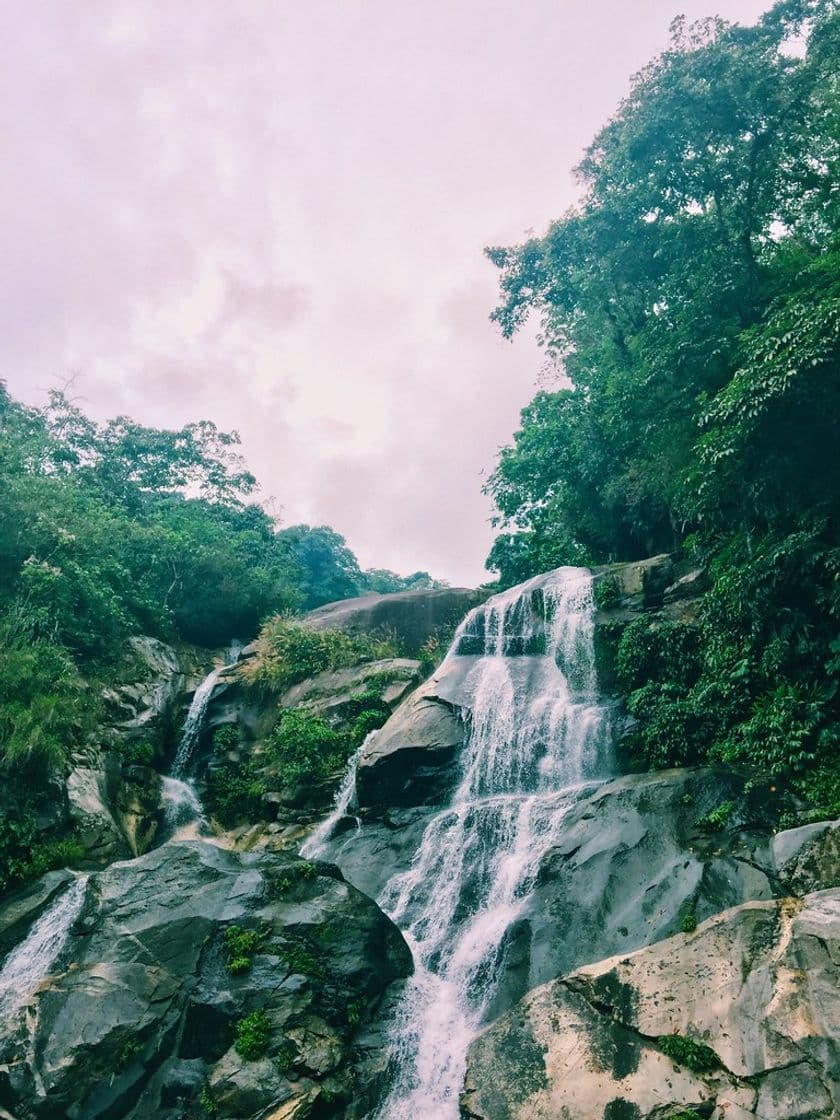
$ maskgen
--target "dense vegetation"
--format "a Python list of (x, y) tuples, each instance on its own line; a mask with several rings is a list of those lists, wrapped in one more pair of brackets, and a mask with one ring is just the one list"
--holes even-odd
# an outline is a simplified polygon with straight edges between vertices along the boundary
[[(271, 791), (287, 798), (318, 801), (330, 797), (332, 782), (345, 770), (348, 759), (370, 732), (384, 725), (391, 707), (381, 699), (382, 686), (388, 683), (387, 673), (373, 674), (345, 706), (340, 721), (331, 723), (310, 711), (278, 707), (276, 721), (257, 752), (240, 758), (237, 731), (225, 725), (216, 731), (213, 743), (217, 756), (229, 748), (236, 752), (236, 761), (220, 760), (208, 773), (205, 797), (208, 808), (223, 824), (232, 825), (259, 814), (260, 802)], [(396, 656), (398, 651), (388, 640), (364, 634), (352, 634), (336, 629), (314, 630), (277, 615), (268, 620), (261, 629), (255, 654), (242, 668), (244, 683), (267, 700), (278, 698), (295, 683), (318, 674)]]
[(488, 562), (506, 585), (563, 563), (600, 563), (670, 551), (706, 568), (713, 584), (693, 624), (652, 617), (634, 624), (623, 637), (618, 660), (636, 724), (629, 746), (651, 766), (720, 758), (793, 780), (819, 813), (840, 813), (838, 754), (840, 645), (840, 296), (840, 15), (835, 0), (781, 0), (752, 28), (711, 19), (691, 26), (675, 21), (671, 46), (635, 77), (631, 93), (594, 140), (577, 169), (585, 192), (579, 205), (553, 224), (546, 235), (516, 247), (487, 250), (501, 274), (501, 301), (493, 316), (508, 337), (534, 312), (542, 323), (541, 342), (563, 370), (563, 388), (539, 392), (525, 411), (513, 445), (504, 449), (487, 488), (497, 504), (500, 532)]
[(102, 425), (91, 420), (63, 393), (53, 392), (45, 408), (29, 408), (11, 399), (0, 381), (0, 763), (4, 776), (0, 813), (0, 885), (26, 877), (38, 797), (54, 798), (49, 782), (97, 725), (102, 685), (115, 677), (125, 637), (136, 633), (211, 646), (254, 635), (264, 618), (371, 591), (435, 585), (426, 572), (404, 578), (383, 570), (363, 571), (342, 537), (327, 526), (279, 528), (252, 497), (257, 484), (237, 453), (238, 438), (202, 421), (173, 432), (144, 427), (122, 416)]

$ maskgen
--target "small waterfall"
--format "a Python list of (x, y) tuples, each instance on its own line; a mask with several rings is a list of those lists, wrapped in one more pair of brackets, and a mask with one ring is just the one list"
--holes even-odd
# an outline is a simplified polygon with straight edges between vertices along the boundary
[(83, 905), (88, 876), (80, 874), (68, 888), (57, 897), (33, 926), (28, 935), (7, 957), (0, 971), (0, 1019), (8, 1019), (24, 1005), (50, 971), (65, 945), (69, 932)]
[(209, 827), (200, 798), (191, 782), (165, 776), (162, 780), (162, 799), (164, 810), (164, 819), (168, 829), (171, 833), (168, 838), (173, 840), (197, 838), (209, 831)]
[[(300, 849), (299, 853), (303, 858), (312, 859), (317, 858), (324, 854), (327, 844), (340, 820), (347, 816), (355, 793), (356, 774), (359, 760), (364, 750), (376, 734), (373, 730), (349, 759), (347, 769), (340, 785), (335, 794), (333, 811), (313, 832)], [(358, 817), (356, 821), (358, 827), (360, 823)]]
[(212, 670), (204, 679), (195, 691), (184, 725), (181, 737), (172, 767), (172, 777), (181, 778), (185, 774), (202, 731), (207, 710), (213, 691), (222, 672), (222, 666)]
[(448, 808), (431, 818), (410, 868), (389, 882), (378, 902), (405, 933), (417, 967), (398, 1010), (391, 1037), (391, 1089), (375, 1120), (456, 1120), (467, 1050), (491, 1007), (503, 971), (506, 934), (525, 911), (542, 859), (555, 841), (560, 823), (588, 781), (605, 776), (604, 757), (609, 737), (608, 711), (597, 701), (591, 578), (586, 570), (565, 568), (498, 595), (470, 614), (459, 629), (448, 657), (470, 654), (477, 657), (466, 683), (471, 693), (470, 730), (463, 754), (461, 780)]
[(172, 776), (180, 780), (186, 772), (203, 728), (208, 707), (214, 690), (221, 675), (238, 661), (242, 648), (242, 643), (235, 639), (229, 647), (226, 664), (215, 668), (205, 677), (196, 690), (186, 717), (180, 740), (172, 767)]

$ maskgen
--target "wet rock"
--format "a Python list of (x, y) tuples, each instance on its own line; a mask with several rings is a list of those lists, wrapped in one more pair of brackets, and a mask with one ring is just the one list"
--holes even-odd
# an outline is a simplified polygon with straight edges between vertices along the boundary
[(655, 1120), (689, 1110), (721, 1120), (756, 1115), (765, 1120), (830, 1120), (840, 1107), (840, 889), (812, 893), (799, 903), (787, 900), (747, 903), (708, 920), (693, 933), (679, 935), (626, 956), (615, 957), (538, 988), (479, 1037), (470, 1050), (461, 1114), (474, 1120), (588, 1120), (595, 1117)]
[[(628, 776), (579, 790), (575, 798), (563, 793), (545, 803), (539, 825), (551, 837), (536, 871), (533, 893), (506, 940), (500, 959), (500, 987), (490, 1014), (501, 1013), (534, 987), (581, 966), (617, 953), (629, 952), (692, 927), (715, 913), (751, 900), (768, 900), (791, 893), (796, 885), (804, 892), (837, 884), (833, 848), (840, 831), (830, 825), (811, 826), (803, 837), (776, 832), (771, 797), (764, 788), (746, 793), (742, 776), (722, 769), (682, 770)], [(379, 897), (389, 879), (409, 868), (435, 807), (363, 811), (359, 822), (351, 819), (328, 841), (326, 857), (338, 864), (350, 882), (373, 897)], [(730, 802), (730, 812), (720, 828), (706, 824), (709, 813)]]
[[(36, 1120), (106, 1120), (174, 1120), (197, 1108), (202, 1093), (215, 1103), (217, 1116), (249, 1120), (293, 1101), (314, 1100), (328, 1081), (336, 1098), (348, 1097), (359, 1062), (353, 1036), (371, 1020), (388, 985), (411, 970), (410, 955), (400, 934), (371, 901), (343, 881), (336, 869), (281, 855), (236, 853), (198, 841), (164, 846), (136, 860), (114, 864), (89, 878), (84, 909), (50, 970), (52, 974), (0, 1028), (0, 1100), (12, 1113)], [(270, 1024), (264, 1053), (244, 1058), (234, 1047), (238, 1023), (255, 1012), (266, 1014)], [(233, 927), (253, 934), (233, 951), (224, 935)]]

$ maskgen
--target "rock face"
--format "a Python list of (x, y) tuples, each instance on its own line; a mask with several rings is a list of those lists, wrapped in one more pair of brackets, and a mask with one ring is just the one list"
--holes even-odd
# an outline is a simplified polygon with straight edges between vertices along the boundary
[(436, 673), (404, 702), (380, 730), (361, 756), (357, 772), (356, 788), (359, 805), (368, 807), (415, 805), (441, 802), (457, 778), (457, 759), (466, 737), (465, 717), (470, 699), (465, 683), (473, 659), (459, 658), (446, 660)]
[(483, 601), (489, 593), (481, 590), (461, 588), (444, 588), (435, 590), (421, 590), (400, 592), (382, 595), (372, 594), (328, 604), (304, 616), (303, 623), (316, 629), (342, 629), (352, 633), (360, 633), (393, 635), (406, 656), (417, 656), (426, 641), (452, 632), (468, 611)]
[(363, 663), (350, 668), (327, 671), (305, 680), (288, 689), (280, 698), (280, 705), (285, 708), (298, 708), (319, 716), (334, 725), (340, 723), (354, 707), (356, 699), (361, 692), (372, 691), (382, 701), (390, 706), (398, 705), (422, 680), (422, 665), (418, 660), (403, 658), (392, 658)]
[[(389, 984), (411, 971), (410, 954), (400, 934), (371, 901), (344, 882), (335, 868), (281, 855), (235, 853), (198, 841), (164, 846), (139, 859), (116, 864), (69, 889), (84, 890), (84, 901), (65, 941), (49, 963), (50, 977), (34, 976), (14, 987), (15, 1003), (4, 1007), (0, 1040), (0, 1103), (11, 1115), (39, 1120), (148, 1120), (184, 1120), (207, 1113), (221, 1117), (303, 1116), (317, 1100), (321, 1116), (350, 1116), (349, 1101), (365, 1101), (364, 1058), (353, 1041), (373, 1015)], [(62, 883), (52, 882), (29, 904), (42, 910), (49, 891), (61, 899)]]
[(804, 899), (749, 903), (708, 920), (692, 934), (682, 934), (624, 957), (615, 957), (540, 987), (478, 1038), (471, 1050), (461, 1115), (478, 1120), (651, 1120), (682, 1116), (727, 1120), (829, 1120), (840, 1113), (840, 889), (808, 894)]
[[(773, 796), (761, 788), (745, 794), (743, 778), (725, 770), (673, 770), (625, 777), (582, 792), (570, 807), (559, 795), (555, 806), (545, 805), (546, 825), (554, 837), (537, 871), (533, 894), (505, 944), (499, 967), (502, 974), (497, 1010), (508, 1007), (534, 987), (592, 961), (649, 945), (737, 904), (840, 884), (840, 830), (826, 824), (774, 834), (772, 815), (765, 806)], [(360, 829), (339, 830), (329, 843), (326, 857), (340, 866), (349, 881), (373, 897), (379, 897), (391, 876), (407, 870), (434, 809), (421, 807), (368, 812)], [(730, 812), (720, 827), (706, 823), (710, 813), (728, 803)]]
[[(477, 679), (473, 673), (482, 654), (492, 649), (497, 636), (494, 627), (498, 626), (499, 609), (478, 605), (463, 619), (449, 653), (435, 673), (399, 707), (361, 756), (357, 774), (357, 794), (359, 805), (364, 808), (442, 803), (458, 779), (457, 760), (466, 738)], [(520, 661), (518, 676), (527, 677), (531, 663), (537, 663), (547, 647), (549, 618), (544, 586), (553, 578), (550, 574), (528, 582), (528, 591), (507, 615), (503, 655)]]

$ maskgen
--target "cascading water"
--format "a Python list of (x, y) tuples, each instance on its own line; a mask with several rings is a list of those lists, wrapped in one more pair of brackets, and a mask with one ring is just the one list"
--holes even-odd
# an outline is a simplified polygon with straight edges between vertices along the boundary
[(391, 1035), (391, 1088), (375, 1120), (456, 1120), (468, 1046), (492, 1008), (503, 969), (507, 934), (526, 909), (542, 859), (554, 843), (561, 821), (588, 781), (606, 776), (605, 755), (609, 739), (608, 710), (597, 700), (591, 577), (584, 569), (563, 568), (494, 597), (466, 617), (446, 659), (472, 653), (476, 661), (465, 683), (470, 699), (469, 735), (463, 752), (461, 779), (449, 807), (431, 818), (409, 869), (390, 880), (378, 902), (403, 931), (414, 955), (415, 970), (397, 1012)]
[(172, 767), (172, 776), (177, 779), (181, 779), (186, 771), (199, 740), (212, 694), (225, 667), (217, 667), (208, 674), (196, 689), (186, 717), (178, 747)]
[[(333, 811), (314, 831), (302, 846), (299, 854), (305, 858), (317, 857), (323, 851), (324, 843), (334, 832), (339, 822), (347, 816), (355, 791), (355, 779), (359, 759), (376, 732), (369, 733), (361, 745), (350, 758), (347, 770), (335, 795)], [(361, 822), (356, 818), (357, 828)]]
[(212, 696), (220, 677), (238, 661), (242, 648), (242, 643), (235, 639), (229, 647), (227, 664), (215, 668), (204, 678), (196, 689), (186, 717), (170, 776), (163, 779), (162, 795), (167, 823), (176, 833), (175, 838), (192, 838), (200, 833), (207, 824), (199, 796), (193, 784), (186, 777), (193, 754), (201, 736)]
[(88, 876), (80, 874), (71, 885), (58, 896), (33, 926), (28, 935), (7, 957), (0, 971), (0, 1021), (7, 1020), (23, 1006), (49, 972), (64, 947), (71, 927), (82, 909)]

